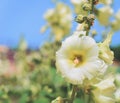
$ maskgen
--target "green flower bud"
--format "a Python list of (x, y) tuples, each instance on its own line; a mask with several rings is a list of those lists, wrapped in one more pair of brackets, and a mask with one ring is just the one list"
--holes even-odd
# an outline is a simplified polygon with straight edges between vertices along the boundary
[(75, 19), (76, 22), (80, 23), (84, 22), (84, 16), (82, 15), (78, 15)]
[(92, 9), (91, 4), (87, 3), (86, 2), (83, 6), (83, 10), (88, 11), (90, 11)]

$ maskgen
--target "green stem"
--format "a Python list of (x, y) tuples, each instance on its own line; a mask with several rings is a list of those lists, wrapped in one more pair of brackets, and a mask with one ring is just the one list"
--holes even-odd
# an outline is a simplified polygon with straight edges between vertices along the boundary
[(86, 35), (87, 37), (89, 34), (89, 30), (87, 30)]
[[(94, 0), (90, 0), (91, 5), (92, 7), (90, 11), (90, 14), (93, 14), (94, 12)], [(91, 25), (92, 24), (88, 23), (89, 27), (89, 29), (87, 31), (86, 35), (88, 36)]]
[(73, 102), (75, 98), (77, 89), (77, 85), (73, 85), (73, 88), (71, 96), (70, 101), (69, 103), (73, 103)]
[(93, 14), (94, 10), (94, 0), (90, 0), (92, 8), (90, 12), (90, 14)]

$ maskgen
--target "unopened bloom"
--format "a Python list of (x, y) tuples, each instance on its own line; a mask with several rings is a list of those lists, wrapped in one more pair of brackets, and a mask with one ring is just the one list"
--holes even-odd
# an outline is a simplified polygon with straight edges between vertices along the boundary
[(99, 58), (103, 59), (107, 64), (112, 64), (113, 63), (114, 55), (113, 51), (111, 51), (109, 46), (111, 41), (112, 35), (112, 33), (110, 33), (107, 37), (105, 41), (102, 43), (100, 43), (98, 44), (99, 48)]
[(95, 86), (95, 89), (92, 91), (93, 95), (93, 99), (95, 102), (96, 103), (115, 103), (114, 96), (115, 95), (113, 95), (115, 91), (114, 78), (112, 77), (108, 77), (107, 79), (103, 80), (97, 84), (93, 85)]
[(102, 73), (106, 70), (106, 66), (104, 62), (98, 58), (98, 55), (99, 49), (95, 41), (95, 40), (88, 36), (84, 36), (83, 32), (82, 32), (78, 34), (83, 34), (83, 36), (76, 35), (74, 34), (66, 39), (63, 43), (62, 41), (62, 45), (60, 49), (60, 50), (57, 51), (56, 56), (56, 65), (58, 72), (60, 72), (65, 79), (67, 79), (67, 81), (73, 84), (82, 84), (85, 79), (89, 80), (96, 76), (97, 74), (102, 72)]

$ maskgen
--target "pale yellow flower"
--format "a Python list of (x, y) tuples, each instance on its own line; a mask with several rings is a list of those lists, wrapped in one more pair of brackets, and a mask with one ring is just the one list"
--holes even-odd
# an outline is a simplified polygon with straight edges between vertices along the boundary
[[(59, 41), (68, 34), (69, 34), (71, 27), (72, 23), (71, 25), (72, 19), (72, 14), (70, 8), (66, 5), (62, 3), (58, 3), (56, 7), (54, 9), (50, 9), (45, 13), (44, 17), (47, 21), (47, 26), (45, 27), (50, 27), (51, 29), (52, 34), (54, 34), (55, 40)], [(42, 28), (43, 30), (46, 28)]]
[(104, 73), (107, 67), (104, 61), (100, 60), (98, 57), (99, 48), (98, 47), (95, 41), (95, 40), (88, 36), (81, 36), (82, 33), (85, 33), (83, 32), (79, 32), (80, 36), (78, 35), (73, 34), (73, 35), (69, 37), (63, 42), (62, 41), (62, 45), (60, 49), (60, 50), (57, 51), (56, 56), (56, 65), (58, 72), (60, 72), (65, 79), (67, 79), (67, 81), (73, 84), (82, 84), (85, 79), (89, 80), (93, 78), (100, 73)]
[(114, 83), (114, 78), (112, 77), (108, 77), (108, 78), (103, 80), (97, 84), (93, 85), (95, 86), (95, 89), (92, 90), (93, 95), (93, 99), (95, 102), (96, 103), (115, 103), (114, 96), (115, 88), (116, 90)]
[(113, 9), (109, 6), (105, 6), (101, 8), (97, 11), (99, 11), (97, 17), (100, 23), (101, 24), (106, 26), (109, 25), (109, 19), (110, 17), (113, 13)]
[(110, 33), (107, 37), (105, 41), (102, 43), (100, 43), (98, 44), (99, 48), (99, 58), (103, 59), (107, 64), (112, 64), (113, 63), (114, 55), (113, 51), (111, 51), (109, 46), (111, 41), (112, 35), (112, 33)]
[(119, 20), (120, 20), (120, 11), (119, 9), (115, 15), (115, 18)]
[(112, 29), (115, 31), (120, 30), (120, 11), (119, 9), (115, 15), (115, 19), (112, 23)]

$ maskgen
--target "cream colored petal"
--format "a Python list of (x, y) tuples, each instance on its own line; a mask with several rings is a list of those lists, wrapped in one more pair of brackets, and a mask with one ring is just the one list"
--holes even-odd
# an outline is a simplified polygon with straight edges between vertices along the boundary
[(115, 100), (109, 97), (108, 97), (101, 95), (98, 97), (97, 103), (115, 103)]

